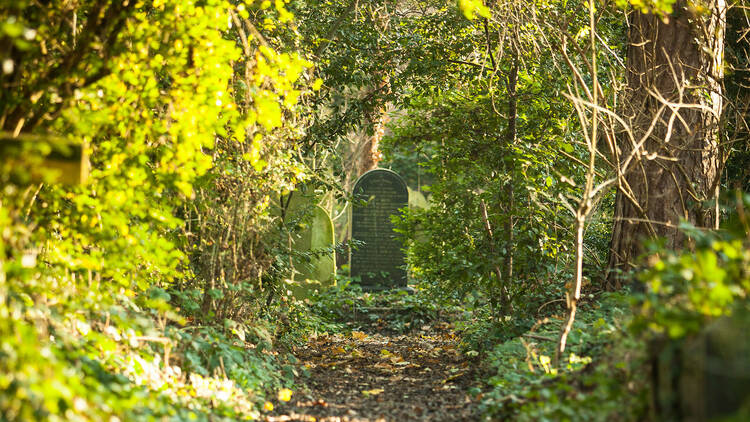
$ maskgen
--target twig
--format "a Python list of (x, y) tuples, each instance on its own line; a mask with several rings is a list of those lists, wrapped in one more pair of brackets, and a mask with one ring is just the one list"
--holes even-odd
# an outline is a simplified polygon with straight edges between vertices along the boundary
[(522, 336), (529, 338), (543, 341), (556, 342), (558, 341), (555, 339), (543, 336), (536, 335), (528, 333), (526, 333)]
[(558, 302), (565, 301), (565, 299), (556, 299), (549, 301), (541, 305), (536, 312), (537, 314), (538, 315), (541, 310), (546, 306), (553, 303)]

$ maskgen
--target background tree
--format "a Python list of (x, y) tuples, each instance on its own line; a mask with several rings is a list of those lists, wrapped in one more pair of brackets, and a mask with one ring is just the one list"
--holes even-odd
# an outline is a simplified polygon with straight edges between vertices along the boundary
[(685, 220), (700, 227), (718, 228), (718, 196), (722, 158), (719, 153), (719, 135), (722, 100), (723, 53), (726, 6), (724, 1), (690, 3), (678, 0), (670, 12), (663, 15), (636, 10), (629, 21), (626, 89), (622, 104), (623, 116), (627, 123), (613, 158), (617, 165), (618, 191), (614, 214), (615, 218), (611, 244), (609, 286), (619, 287), (618, 273), (634, 268), (635, 260), (643, 250), (641, 245), (645, 239), (663, 237), (668, 248), (682, 248), (688, 239), (678, 228), (681, 220)]
[[(422, 59), (425, 70), (414, 80), (408, 108), (389, 141), (388, 157), (420, 148), (432, 152), (423, 165), (435, 180), (430, 189), (433, 206), (429, 210), (414, 212), (403, 230), (415, 233), (409, 247), (411, 264), (418, 275), (440, 286), (440, 291), (454, 298), (477, 294), (492, 304), (496, 317), (509, 314), (511, 303), (521, 308), (539, 306), (553, 298), (555, 304), (571, 279), (570, 257), (562, 252), (571, 246), (574, 233), (565, 201), (582, 189), (588, 156), (579, 121), (569, 119), (575, 112), (570, 101), (562, 95), (572, 75), (563, 56), (584, 67), (580, 52), (589, 40), (576, 35), (587, 26), (588, 15), (580, 2), (567, 9), (545, 9), (535, 3), (506, 2), (483, 11), (487, 19), (461, 21), (437, 8), (424, 10), (413, 23), (427, 29), (440, 26), (444, 34), (460, 34), (440, 37), (438, 31), (420, 30), (426, 32), (419, 51), (435, 52), (434, 60)], [(600, 246), (606, 243), (606, 230), (601, 230), (602, 219), (597, 216), (595, 225), (586, 224), (584, 256), (588, 273), (595, 273), (601, 253), (587, 243), (595, 238)], [(604, 29), (599, 36), (616, 47), (621, 44), (616, 14), (602, 16)], [(445, 87), (445, 74), (458, 83)], [(617, 60), (602, 60), (608, 70)]]

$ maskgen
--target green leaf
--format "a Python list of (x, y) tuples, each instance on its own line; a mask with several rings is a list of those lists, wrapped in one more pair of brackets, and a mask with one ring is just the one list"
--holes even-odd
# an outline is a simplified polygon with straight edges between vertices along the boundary
[(478, 15), (485, 18), (490, 18), (491, 16), (490, 10), (484, 5), (483, 0), (458, 0), (458, 6), (464, 15), (467, 19), (471, 20), (475, 19)]

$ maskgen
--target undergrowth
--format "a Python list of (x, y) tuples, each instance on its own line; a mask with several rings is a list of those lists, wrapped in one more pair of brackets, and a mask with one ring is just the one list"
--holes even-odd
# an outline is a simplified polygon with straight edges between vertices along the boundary
[(356, 282), (343, 276), (335, 286), (315, 295), (310, 302), (311, 311), (320, 319), (321, 327), (328, 331), (349, 331), (405, 333), (419, 329), (424, 325), (439, 321), (447, 321), (455, 308), (442, 306), (420, 286), (399, 289), (371, 292), (364, 291)]
[(558, 315), (540, 319), (526, 332), (498, 344), (486, 352), (485, 362), (491, 369), (492, 376), (488, 379), (489, 389), (482, 396), (482, 412), (493, 419), (528, 421), (639, 421), (647, 410), (645, 381), (647, 377), (638, 377), (633, 374), (644, 372), (645, 352), (643, 344), (632, 337), (627, 328), (630, 305), (624, 294), (602, 294), (598, 299), (582, 307), (569, 338), (564, 361), (560, 368), (551, 367), (551, 362), (562, 320)]

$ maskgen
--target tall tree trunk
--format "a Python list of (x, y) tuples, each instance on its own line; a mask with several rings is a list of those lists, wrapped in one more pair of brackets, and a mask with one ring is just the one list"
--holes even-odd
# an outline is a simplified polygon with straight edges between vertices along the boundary
[(379, 109), (375, 111), (378, 114), (377, 119), (373, 124), (373, 135), (366, 135), (362, 146), (359, 158), (358, 174), (361, 175), (370, 170), (377, 168), (382, 156), (380, 149), (380, 141), (382, 140), (385, 130), (385, 126), (388, 121), (388, 115), (384, 109)]
[[(630, 123), (630, 132), (624, 131), (620, 140), (616, 160), (621, 165), (615, 209), (615, 218), (610, 249), (608, 284), (610, 288), (619, 288), (622, 280), (620, 273), (634, 268), (634, 261), (642, 251), (642, 241), (648, 238), (663, 237), (668, 248), (682, 248), (686, 242), (686, 235), (678, 230), (678, 223), (683, 219), (700, 227), (716, 227), (718, 215), (704, 203), (718, 196), (718, 126), (722, 103), (721, 88), (723, 49), (726, 7), (724, 0), (697, 1), (689, 7), (685, 0), (677, 0), (673, 13), (664, 19), (652, 14), (632, 12), (628, 37), (627, 70), (627, 91), (623, 103), (624, 119)], [(706, 12), (700, 16), (695, 10), (696, 4), (705, 7)]]
[[(509, 294), (513, 277), (513, 259), (515, 251), (514, 224), (515, 204), (514, 198), (515, 194), (515, 160), (511, 160), (511, 167), (508, 172), (511, 177), (506, 187), (507, 203), (507, 217), (505, 225), (506, 237), (506, 253), (504, 261), (505, 273), (505, 277), (503, 291), (504, 298), (507, 303), (506, 312), (512, 310)], [(509, 74), (507, 82), (508, 98), (508, 125), (506, 135), (507, 148), (510, 154), (514, 154), (514, 150), (517, 136), (517, 95), (518, 55), (516, 48), (512, 49), (512, 67)]]
[[(363, 145), (356, 148), (361, 148), (358, 160), (358, 174), (361, 175), (370, 170), (377, 168), (382, 156), (380, 149), (380, 144), (385, 132), (385, 127), (390, 119), (388, 113), (388, 108), (386, 103), (377, 107), (367, 118), (372, 126), (373, 134), (369, 135), (365, 134)], [(389, 78), (385, 75), (376, 88), (376, 90), (388, 89)]]

